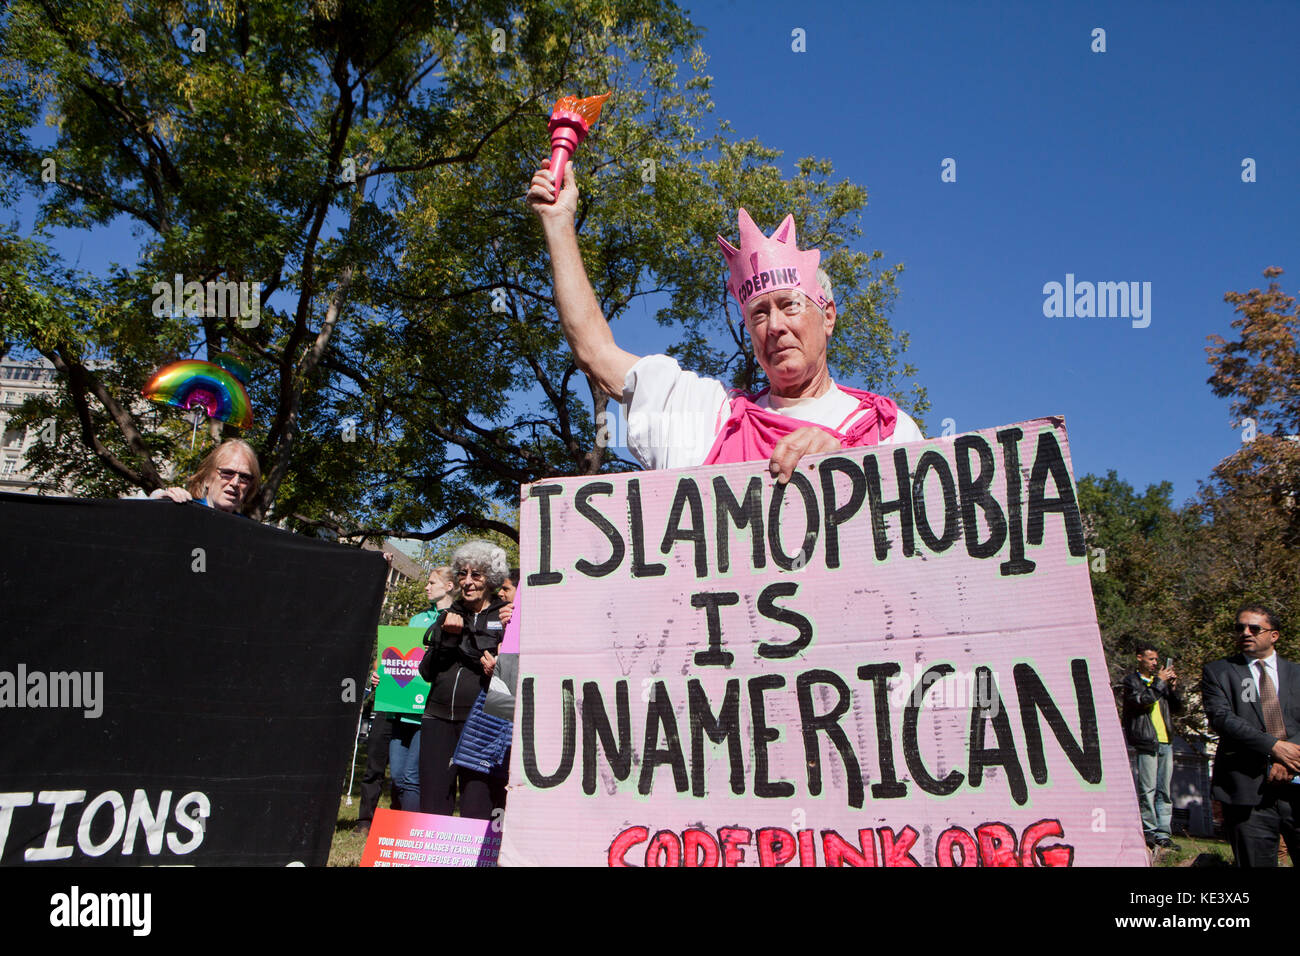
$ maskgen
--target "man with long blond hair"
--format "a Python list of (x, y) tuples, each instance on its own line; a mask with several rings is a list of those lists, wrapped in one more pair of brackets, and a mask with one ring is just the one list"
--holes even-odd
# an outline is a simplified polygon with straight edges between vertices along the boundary
[(241, 439), (230, 438), (225, 440), (206, 456), (185, 488), (175, 487), (157, 489), (148, 496), (153, 499), (165, 498), (180, 503), (195, 500), (209, 507), (226, 512), (241, 514), (256, 497), (260, 487), (260, 468), (256, 454), (250, 445)]

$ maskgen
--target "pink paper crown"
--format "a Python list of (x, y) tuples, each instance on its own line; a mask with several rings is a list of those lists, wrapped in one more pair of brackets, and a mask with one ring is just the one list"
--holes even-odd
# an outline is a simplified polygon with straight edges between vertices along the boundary
[(741, 208), (738, 215), (740, 248), (736, 248), (720, 234), (717, 238), (730, 270), (728, 288), (743, 310), (747, 301), (754, 295), (780, 289), (799, 289), (824, 310), (830, 301), (816, 278), (821, 253), (816, 249), (800, 251), (796, 246), (796, 230), (793, 215), (788, 215), (769, 239), (755, 223), (745, 209)]

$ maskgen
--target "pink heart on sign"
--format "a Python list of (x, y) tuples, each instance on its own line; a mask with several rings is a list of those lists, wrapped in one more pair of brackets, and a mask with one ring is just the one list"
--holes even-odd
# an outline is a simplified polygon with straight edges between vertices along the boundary
[(382, 656), (384, 670), (399, 686), (404, 688), (411, 680), (418, 676), (418, 669), (423, 657), (424, 647), (415, 647), (403, 654), (394, 647), (390, 646), (384, 649)]

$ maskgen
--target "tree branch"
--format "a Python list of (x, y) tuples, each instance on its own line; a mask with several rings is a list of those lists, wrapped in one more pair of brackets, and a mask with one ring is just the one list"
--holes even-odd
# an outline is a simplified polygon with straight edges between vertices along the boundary
[[(451, 164), (471, 162), (477, 158), (480, 152), (490, 139), (520, 113), (525, 105), (530, 104), (536, 97), (531, 97), (517, 104), (500, 120), (487, 130), (475, 145), (469, 149), (450, 156), (438, 157), (422, 162), (394, 165), (381, 165), (367, 171), (364, 177), (429, 169)], [(363, 176), (359, 175), (357, 182), (361, 183)]]
[(431, 531), (414, 531), (403, 529), (363, 527), (350, 528), (328, 519), (316, 519), (297, 513), (290, 515), (293, 519), (307, 526), (330, 530), (342, 538), (400, 538), (431, 541), (459, 527), (469, 528), (474, 530), (498, 532), (517, 542), (520, 534), (516, 528), (497, 520), (462, 512)]
[[(152, 463), (150, 454), (131, 416), (113, 398), (93, 374), (81, 364), (71, 359), (60, 349), (49, 350), (41, 349), (41, 353), (67, 378), (68, 390), (80, 423), (83, 444), (92, 450), (109, 469), (148, 491), (152, 491), (163, 486), (161, 478)], [(132, 451), (138, 455), (143, 463), (142, 469), (138, 472), (120, 460), (96, 436), (90, 409), (86, 399), (87, 392), (94, 395), (114, 419)]]
[(160, 231), (160, 224), (158, 220), (146, 212), (135, 207), (131, 206), (97, 190), (60, 177), (55, 181), (60, 185), (75, 191), (95, 200), (102, 202), (118, 211), (143, 221), (156, 231)]
[[(331, 121), (335, 129), (323, 181), (314, 203), (315, 215), (303, 248), (299, 297), (293, 325), (283, 350), (284, 359), (280, 371), (280, 386), (276, 414), (268, 430), (267, 449), (277, 448), (277, 470), (279, 474), (268, 496), (263, 496), (264, 501), (270, 501), (287, 465), (294, 438), (282, 439), (282, 434), (291, 427), (290, 416), (295, 415), (298, 403), (295, 397), (295, 369), (293, 357), (306, 334), (306, 322), (315, 288), (314, 274), (316, 245), (330, 205), (332, 193), (328, 185), (333, 172), (337, 168), (350, 129), (353, 104), (348, 83), (345, 54), (340, 50), (335, 59), (332, 72), (339, 94), (340, 111)], [(286, 444), (283, 456), (278, 452), (282, 443)], [(362, 188), (358, 182), (358, 195)]]

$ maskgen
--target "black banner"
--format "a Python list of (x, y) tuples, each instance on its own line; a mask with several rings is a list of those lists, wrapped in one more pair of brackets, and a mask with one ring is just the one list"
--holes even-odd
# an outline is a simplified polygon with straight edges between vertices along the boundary
[(327, 860), (383, 595), (386, 566), (379, 554), (308, 539), (201, 506), (154, 501), (103, 501), (0, 494), (0, 823), (0, 864), (140, 865), (323, 865)]

